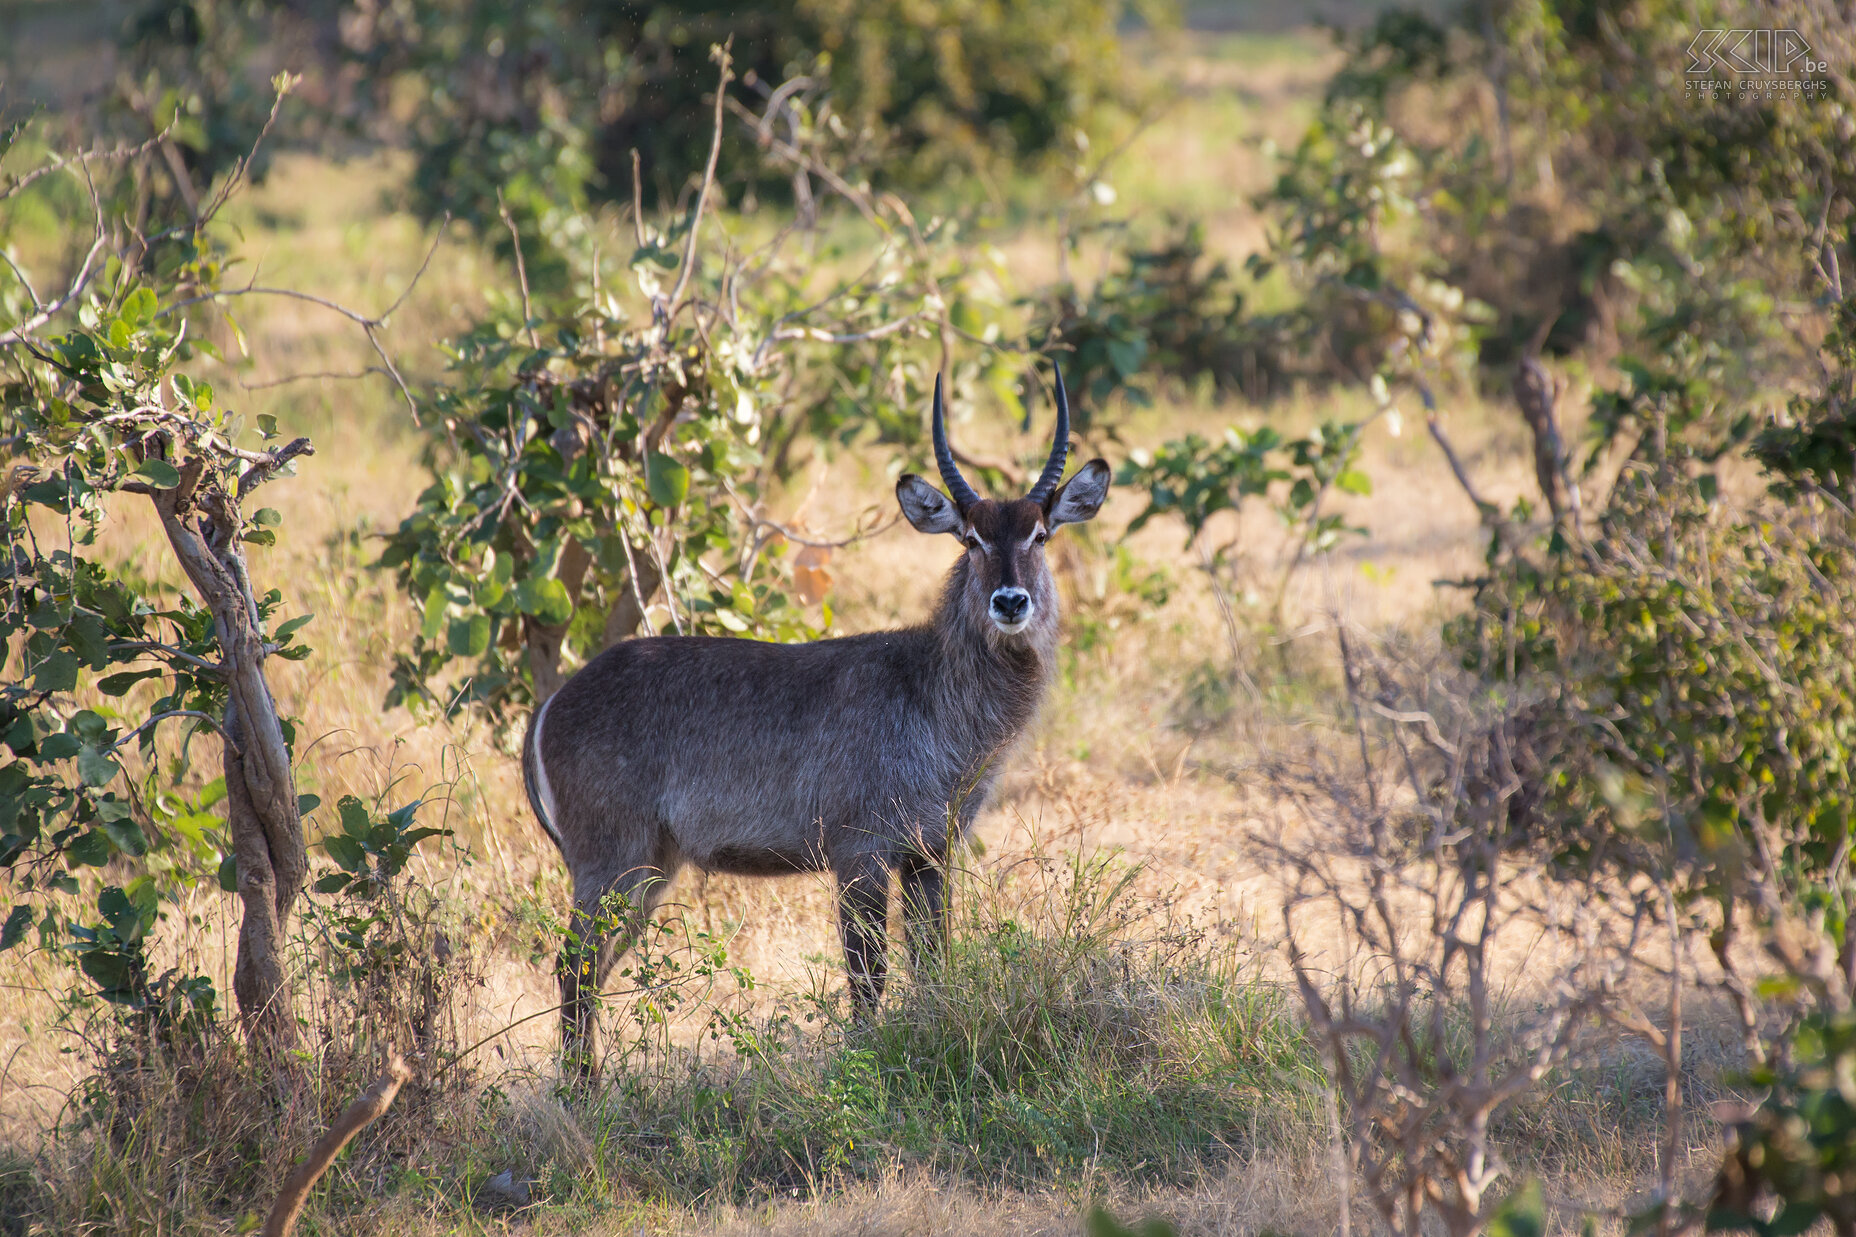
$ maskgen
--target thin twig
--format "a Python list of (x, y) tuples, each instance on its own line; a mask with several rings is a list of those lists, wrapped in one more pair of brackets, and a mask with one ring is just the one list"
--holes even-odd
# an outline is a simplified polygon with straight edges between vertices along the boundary
[(524, 326), (532, 349), (540, 350), (540, 344), (535, 328), (529, 285), (519, 231), (515, 222), (505, 203), (500, 185), (496, 191), (500, 217), (511, 235), (518, 281), (524, 316)]
[(843, 538), (832, 540), (813, 539), (799, 533), (785, 525), (758, 515), (747, 501), (737, 492), (729, 481), (723, 480), (724, 489), (740, 508), (742, 515), (757, 529), (764, 528), (772, 530), (792, 543), (807, 547), (825, 549), (839, 549), (879, 536), (895, 526), (901, 519), (900, 511), (871, 529), (850, 534)]
[(83, 164), (93, 160), (122, 160), (133, 159), (147, 153), (168, 137), (178, 118), (177, 112), (176, 119), (154, 136), (134, 146), (121, 146), (109, 151), (91, 150), (62, 157), (18, 177), (0, 191), (0, 201), (11, 197), (39, 179), (73, 164)]
[(84, 291), (93, 276), (97, 256), (104, 246), (107, 236), (100, 195), (88, 173), (88, 164), (80, 164), (91, 197), (95, 220), (94, 240), (79, 269), (64, 293), (50, 304), (40, 306), (36, 312), (0, 335), (0, 346), (30, 342), (38, 330), (48, 323)]
[(250, 391), (264, 390), (304, 381), (319, 380), (330, 380), (349, 381), (362, 379), (374, 375), (385, 375), (389, 372), (379, 366), (369, 366), (357, 371), (315, 371), (293, 374), (257, 382), (247, 382), (241, 377), (235, 379), (242, 390)]
[(681, 269), (664, 313), (664, 330), (680, 310), (683, 297), (692, 276), (701, 224), (716, 172), (722, 138), (727, 86), (732, 79), (732, 46), (733, 34), (714, 53), (720, 67), (716, 92), (712, 141), (704, 175), (694, 208)]
[(643, 249), (647, 244), (643, 212), (641, 178), (641, 165), (639, 151), (634, 147), (630, 152), (632, 179), (633, 222), (636, 244), (639, 249)]
[(193, 710), (172, 710), (153, 715), (114, 742), (103, 751), (109, 752), (120, 748), (145, 731), (164, 720), (176, 717), (192, 718), (203, 722), (217, 732), (225, 743), (237, 754), (240, 750), (239, 746), (225, 730), (219, 720), (206, 713)]

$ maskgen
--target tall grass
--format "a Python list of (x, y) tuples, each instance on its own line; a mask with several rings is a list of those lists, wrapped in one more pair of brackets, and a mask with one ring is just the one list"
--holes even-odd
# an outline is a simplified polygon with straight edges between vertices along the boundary
[(729, 1051), (720, 1056), (665, 1044), (621, 1054), (609, 1092), (570, 1096), (569, 1110), (587, 1127), (607, 1174), (680, 1199), (747, 1198), (877, 1176), (893, 1168), (927, 1167), (1002, 1186), (1090, 1177), (1183, 1181), (1256, 1138), (1260, 1127), (1277, 1136), (1308, 1116), (1301, 1102), (1316, 1068), (1278, 990), (1249, 971), (1234, 943), (1135, 902), (1132, 871), (1106, 858), (1036, 856), (996, 880), (965, 879), (946, 956), (898, 983), (875, 1018), (859, 1023), (835, 1001), (814, 995), (798, 1007), (728, 1023)]
[(93, 1080), (41, 1148), (12, 1148), (0, 1175), (7, 1210), (45, 1231), (210, 1232), (260, 1213), (296, 1154), (367, 1080), (380, 1027), (423, 1028), (421, 1076), (382, 1123), (365, 1133), (312, 1200), (310, 1218), (341, 1229), (388, 1209), (444, 1213), (488, 1198), (483, 1183), (504, 1171), (536, 1200), (583, 1212), (643, 1204), (676, 1208), (809, 1195), (914, 1169), (994, 1187), (1066, 1183), (1086, 1190), (1195, 1180), (1233, 1157), (1313, 1130), (1319, 1071), (1276, 986), (1258, 977), (1233, 934), (1183, 920), (1135, 893), (1136, 869), (1108, 857), (1031, 855), (996, 876), (960, 875), (945, 956), (898, 980), (874, 1018), (854, 1019), (825, 974), (811, 992), (768, 1004), (703, 929), (672, 919), (623, 971), (631, 988), (608, 1007), (609, 1044), (595, 1085), (566, 1085), (550, 1055), (497, 1055), (500, 1028), (471, 1009), (469, 992), (490, 940), (447, 940), (442, 958), (432, 950), (438, 913), (394, 919), (389, 929), (410, 934), (381, 975), (355, 976), (354, 957), (332, 958), (327, 934), (298, 939), (316, 1052), (279, 1069), (249, 1058), (230, 1035), (186, 1043), (117, 1033), (102, 1039)]

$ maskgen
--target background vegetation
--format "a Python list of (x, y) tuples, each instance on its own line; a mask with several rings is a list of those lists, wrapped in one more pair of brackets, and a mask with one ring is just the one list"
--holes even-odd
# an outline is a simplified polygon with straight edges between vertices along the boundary
[[(1202, 1232), (1854, 1231), (1852, 844), (1856, 134), (1851, 27), (1832, 5), (1517, 4), (1340, 11), (1335, 32), (1267, 29), (1262, 10), (1090, 4), (507, 5), (486, 0), (163, 1), (0, 6), (0, 398), (7, 446), (0, 789), (6, 1066), (0, 1072), (0, 1216), (10, 1231), (253, 1231), (306, 1148), (399, 1053), (406, 1081), (307, 1197), (305, 1228), (1072, 1232), (1095, 1202)], [(823, 882), (692, 878), (615, 978), (597, 1081), (572, 1082), (553, 1054), (552, 959), (568, 895), (555, 855), (528, 821), (511, 753), (529, 709), (608, 642), (670, 631), (806, 640), (918, 618), (944, 557), (894, 529), (890, 479), (922, 464), (928, 387), (948, 374), (963, 465), (1002, 490), (1042, 456), (1052, 359), (1071, 379), (1078, 435), (1118, 463), (1106, 520), (1052, 547), (1067, 610), (1064, 661), (1048, 714), (957, 868), (947, 954), (860, 1026), (845, 1009)], [(1792, 31), (1785, 71), (1694, 53), (1699, 29)]]

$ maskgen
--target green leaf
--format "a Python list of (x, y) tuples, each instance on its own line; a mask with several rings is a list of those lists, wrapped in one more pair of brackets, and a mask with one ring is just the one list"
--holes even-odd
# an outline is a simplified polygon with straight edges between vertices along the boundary
[(318, 893), (327, 894), (333, 894), (339, 892), (347, 886), (354, 878), (351, 874), (344, 872), (328, 874), (316, 881), (313, 887)]
[(120, 315), (121, 319), (133, 326), (139, 327), (152, 319), (158, 307), (157, 297), (153, 291), (146, 287), (139, 287), (125, 298)]
[(273, 633), (273, 640), (278, 643), (286, 642), (299, 630), (313, 620), (315, 614), (303, 614), (290, 619), (278, 626)]
[(324, 839), (323, 846), (327, 853), (343, 868), (350, 872), (359, 873), (365, 870), (367, 856), (360, 843), (353, 838), (345, 835), (335, 834)]
[(87, 745), (78, 753), (77, 766), (79, 774), (85, 784), (94, 787), (106, 786), (120, 771), (114, 759), (96, 747)]
[(343, 830), (349, 837), (358, 839), (366, 837), (371, 825), (371, 820), (366, 806), (355, 796), (349, 795), (341, 798), (338, 802), (338, 810)]
[(665, 453), (652, 451), (647, 458), (647, 488), (652, 500), (662, 507), (673, 507), (682, 504), (688, 493), (690, 479), (688, 469), (680, 462)]
[(133, 474), (156, 489), (171, 489), (179, 485), (181, 479), (179, 471), (169, 462), (155, 458), (150, 458), (143, 461)]
[(27, 905), (21, 904), (13, 907), (0, 931), (0, 953), (9, 949), (21, 940), (32, 923), (34, 917), (32, 909)]
[(99, 830), (89, 830), (66, 847), (66, 854), (72, 865), (101, 866), (109, 861), (116, 851), (107, 836)]
[(164, 672), (158, 669), (125, 672), (108, 676), (98, 681), (97, 686), (99, 691), (108, 696), (119, 697), (123, 695), (136, 683), (146, 679), (160, 676)]
[(1487, 1237), (1542, 1237), (1546, 1228), (1545, 1204), (1540, 1179), (1529, 1176), (1497, 1207), (1490, 1217), (1486, 1230)]
[(255, 512), (251, 518), (254, 525), (263, 528), (274, 528), (280, 526), (282, 522), (280, 514), (274, 508), (264, 507)]
[(148, 849), (147, 839), (140, 827), (132, 820), (104, 821), (100, 827), (120, 851), (132, 857), (142, 857)]
[(80, 663), (78, 656), (72, 652), (61, 650), (50, 654), (35, 670), (33, 681), (34, 690), (52, 692), (70, 691), (75, 690)]
[(134, 973), (134, 969), (130, 959), (121, 953), (92, 950), (82, 954), (79, 959), (80, 967), (97, 985), (101, 994), (107, 999), (120, 1002), (130, 999)]
[(238, 892), (236, 857), (234, 853), (228, 852), (222, 859), (217, 872), (217, 882), (221, 890), (227, 892)]
[(82, 746), (78, 738), (70, 733), (61, 732), (47, 737), (39, 744), (39, 755), (42, 760), (51, 760), (64, 759), (78, 754)]
[(1366, 496), (1372, 494), (1372, 482), (1366, 474), (1358, 470), (1348, 469), (1339, 474), (1335, 481), (1336, 487), (1345, 492), (1357, 495)]
[(515, 601), (523, 611), (550, 625), (566, 624), (572, 617), (573, 605), (565, 586), (559, 579), (532, 576), (523, 580), (515, 589)]
[(489, 616), (479, 613), (466, 619), (452, 620), (448, 633), (448, 646), (453, 654), (462, 657), (480, 657), (487, 649), (490, 641), (491, 625)]
[(427, 595), (420, 635), (427, 644), (435, 642), (443, 625), (447, 600), (446, 592), (442, 584), (435, 584)]
[(321, 805), (321, 798), (314, 794), (305, 793), (297, 796), (297, 804), (299, 817), (306, 818)]

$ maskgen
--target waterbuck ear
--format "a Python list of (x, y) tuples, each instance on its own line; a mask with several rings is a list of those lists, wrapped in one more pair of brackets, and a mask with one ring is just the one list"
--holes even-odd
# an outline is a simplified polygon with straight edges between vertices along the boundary
[(898, 478), (896, 490), (902, 512), (915, 529), (924, 533), (959, 533), (964, 525), (964, 520), (951, 500), (923, 478), (914, 474), (905, 474)]
[(1049, 502), (1047, 510), (1047, 521), (1052, 530), (1060, 525), (1083, 522), (1092, 519), (1098, 512), (1107, 495), (1112, 472), (1104, 460), (1097, 458), (1088, 462), (1055, 493)]

